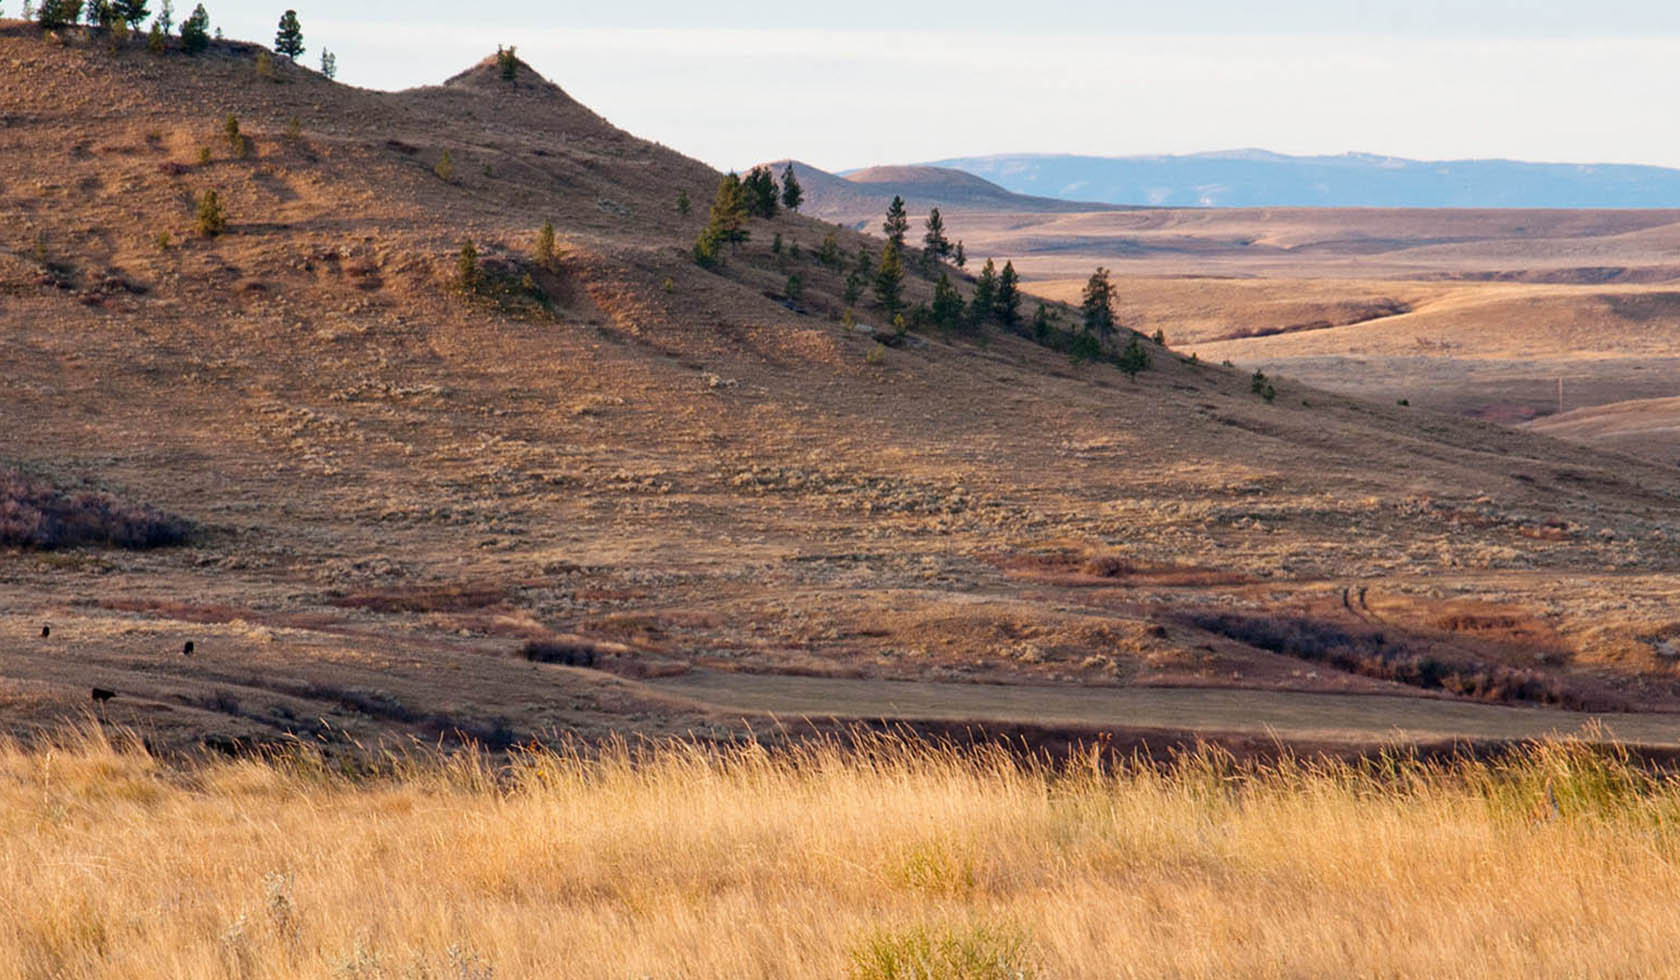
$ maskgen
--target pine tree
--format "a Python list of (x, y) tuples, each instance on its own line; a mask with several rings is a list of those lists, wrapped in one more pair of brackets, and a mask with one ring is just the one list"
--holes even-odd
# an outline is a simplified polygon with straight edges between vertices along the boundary
[(796, 178), (791, 161), (786, 167), (782, 176), (781, 204), (787, 210), (793, 212), (798, 211), (804, 200), (803, 190)]
[(158, 20), (154, 18), (148, 34), (147, 45), (148, 50), (155, 54), (165, 53), (166, 47), (166, 35)]
[(901, 196), (895, 195), (889, 206), (883, 226), (883, 231), (888, 240), (902, 251), (904, 239), (909, 227), (905, 204)]
[(930, 311), (931, 320), (941, 331), (955, 331), (961, 328), (965, 309), (965, 305), (959, 293), (951, 283), (947, 274), (942, 272), (935, 288)]
[(229, 112), (224, 119), (223, 127), (223, 134), (231, 152), (234, 156), (242, 158), (246, 155), (245, 148), (245, 138), (242, 134), (237, 116)]
[(335, 55), (327, 49), (323, 47), (321, 57), (320, 71), (323, 76), (329, 80), (335, 80), (337, 71), (337, 60)]
[(546, 266), (553, 262), (556, 250), (555, 235), (555, 230), (551, 221), (546, 221), (539, 234), (537, 244), (534, 251), (534, 259), (538, 265)]
[(683, 216), (687, 216), (691, 213), (692, 205), (690, 198), (685, 189), (680, 189), (676, 202), (676, 208), (679, 214)]
[(1018, 276), (1010, 260), (1005, 266), (998, 279), (994, 303), (994, 309), (997, 319), (1006, 326), (1013, 328), (1020, 320), (1019, 303)]
[(857, 303), (862, 294), (864, 275), (855, 269), (848, 274), (844, 286), (842, 296), (844, 302), (849, 306)]
[(944, 225), (939, 208), (933, 207), (926, 220), (926, 232), (923, 239), (925, 253), (937, 259), (943, 259), (950, 255), (953, 247), (944, 234)]
[(501, 79), (513, 85), (517, 85), (517, 73), (518, 61), (515, 53), (517, 48), (510, 46), (505, 49), (498, 45), (497, 61)]
[(118, 16), (113, 4), (108, 0), (88, 0), (85, 4), (85, 17), (88, 25), (109, 28)]
[(438, 162), (434, 167), (434, 173), (442, 180), (446, 182), (452, 182), (455, 174), (455, 169), (452, 156), (449, 150), (445, 148)]
[(148, 0), (118, 0), (114, 5), (119, 16), (133, 29), (137, 30), (150, 14)]
[(715, 230), (709, 226), (699, 234), (693, 247), (693, 257), (696, 263), (706, 268), (714, 268), (721, 260), (721, 248), (722, 244)]
[(710, 213), (708, 225), (701, 237), (701, 243), (709, 245), (709, 251), (715, 254), (717, 247), (725, 243), (732, 246), (749, 239), (750, 234), (744, 227), (747, 217), (746, 196), (742, 181), (733, 171), (721, 178)]
[(758, 166), (751, 169), (741, 183), (745, 196), (745, 205), (748, 216), (768, 219), (776, 216), (778, 208), (779, 189), (773, 175), (768, 167)]
[(956, 244), (953, 257), (953, 261), (958, 268), (961, 269), (966, 267), (966, 256), (963, 242), (959, 240)]
[(896, 242), (889, 240), (883, 253), (880, 265), (875, 275), (873, 286), (878, 303), (889, 314), (895, 314), (902, 308), (902, 284), (904, 276), (899, 246)]
[(464, 244), (457, 257), (456, 270), (456, 284), (461, 290), (468, 291), (476, 289), (480, 281), (480, 272), (478, 254), (473, 242), (469, 239)]
[(75, 24), (80, 18), (82, 10), (82, 0), (42, 0), (37, 15), (39, 25), (44, 29), (50, 30), (63, 28)]
[(1100, 338), (1105, 338), (1114, 332), (1114, 316), (1112, 306), (1113, 289), (1110, 282), (1108, 270), (1099, 266), (1087, 282), (1082, 295), (1081, 309), (1082, 323), (1085, 333)]
[(175, 25), (174, 18), (174, 10), (172, 0), (164, 0), (160, 5), (159, 13), (154, 22), (165, 36), (173, 31)]
[(180, 29), (183, 50), (189, 53), (202, 52), (209, 45), (209, 17), (202, 3), (199, 3), (187, 19), (182, 22)]
[(213, 189), (208, 189), (201, 196), (198, 202), (196, 214), (196, 228), (203, 237), (215, 237), (226, 231), (226, 217), (219, 200), (219, 194)]
[(1150, 361), (1148, 354), (1139, 342), (1139, 337), (1136, 333), (1132, 333), (1128, 345), (1121, 353), (1117, 361), (1117, 366), (1130, 377), (1134, 378), (1139, 373), (1149, 367)]
[(841, 250), (835, 232), (831, 230), (826, 234), (818, 252), (818, 261), (826, 267), (838, 270), (843, 262)]
[(998, 284), (997, 274), (993, 260), (988, 258), (977, 281), (975, 291), (971, 299), (969, 309), (969, 320), (972, 327), (979, 328), (995, 315)]
[(287, 9), (280, 18), (274, 44), (275, 51), (286, 56), (295, 62), (304, 51), (303, 38), (299, 21), (295, 10)]
[(1032, 321), (1033, 337), (1042, 343), (1049, 338), (1052, 326), (1052, 317), (1047, 305), (1040, 301), (1037, 305)]

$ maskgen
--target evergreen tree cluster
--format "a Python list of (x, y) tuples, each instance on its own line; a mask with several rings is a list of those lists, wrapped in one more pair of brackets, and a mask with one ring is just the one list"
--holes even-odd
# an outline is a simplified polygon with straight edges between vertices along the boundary
[[(708, 218), (708, 223), (695, 242), (693, 254), (697, 264), (710, 268), (722, 263), (725, 245), (732, 249), (751, 238), (746, 225), (751, 218), (771, 219), (782, 209), (795, 210), (803, 203), (803, 193), (789, 163), (780, 184), (767, 166), (753, 167), (743, 179), (733, 171), (725, 175), (720, 180)], [(686, 216), (689, 210), (687, 191), (680, 191), (677, 204), (678, 212)]]
[[(82, 23), (110, 32), (113, 48), (119, 48), (151, 18), (150, 26), (145, 30), (147, 50), (160, 54), (167, 50), (167, 39), (178, 32), (181, 48), (185, 53), (199, 53), (207, 48), (212, 37), (221, 38), (220, 29), (213, 32), (209, 14), (202, 3), (197, 3), (189, 15), (177, 25), (172, 0), (163, 0), (154, 18), (150, 0), (41, 0), (38, 6), (27, 2), (24, 6), (24, 19), (34, 19), (43, 29), (56, 30)], [(288, 9), (280, 17), (273, 50), (295, 62), (305, 51), (301, 26), (296, 10)], [(337, 58), (324, 48), (321, 54), (321, 72), (330, 79), (337, 74)], [(259, 75), (272, 78), (272, 66), (264, 64), (265, 53), (258, 56)]]
[[(933, 327), (945, 332), (979, 334), (993, 324), (1069, 353), (1077, 360), (1105, 361), (1133, 377), (1150, 368), (1151, 358), (1141, 335), (1126, 330), (1127, 344), (1116, 347), (1114, 337), (1119, 332), (1114, 309), (1114, 288), (1107, 269), (1098, 267), (1085, 285), (1075, 328), (1059, 328), (1051, 308), (1040, 301), (1029, 319), (1023, 316), (1020, 277), (1011, 261), (999, 269), (993, 259), (987, 259), (975, 278), (972, 296), (966, 301), (949, 271), (939, 268), (946, 261), (961, 268), (967, 259), (962, 241), (952, 242), (938, 207), (929, 210), (921, 243), (919, 268), (933, 284), (932, 301), (911, 305), (906, 296), (906, 265), (916, 268), (918, 253), (905, 247), (910, 225), (908, 209), (901, 195), (893, 197), (881, 226), (886, 240), (877, 259), (867, 244), (861, 244), (854, 259), (849, 259), (835, 231), (829, 231), (812, 255), (818, 264), (836, 273), (844, 271), (843, 297), (846, 317), (868, 291), (877, 309), (902, 333), (908, 326)], [(773, 218), (782, 209), (795, 210), (804, 199), (790, 164), (779, 183), (769, 167), (755, 167), (743, 177), (731, 172), (720, 179), (706, 226), (693, 246), (697, 263), (710, 267), (722, 262), (726, 251), (750, 239), (749, 222), (755, 218)], [(799, 255), (798, 244), (786, 249), (778, 232), (770, 248), (784, 272)], [(783, 293), (791, 300), (801, 298), (805, 279), (796, 272), (789, 274)], [(687, 195), (679, 194), (679, 211), (686, 214)]]
[(777, 215), (780, 205), (780, 190), (774, 177), (768, 167), (758, 166), (751, 169), (741, 183), (744, 191), (744, 202), (748, 217), (770, 219)]
[(58, 29), (75, 24), (80, 18), (83, 6), (81, 0), (41, 0), (37, 15), (38, 22), (41, 27), (49, 30)]
[(183, 21), (180, 27), (180, 36), (183, 49), (189, 53), (197, 53), (207, 48), (210, 40), (209, 27), (209, 15), (201, 2), (194, 9), (187, 19)]

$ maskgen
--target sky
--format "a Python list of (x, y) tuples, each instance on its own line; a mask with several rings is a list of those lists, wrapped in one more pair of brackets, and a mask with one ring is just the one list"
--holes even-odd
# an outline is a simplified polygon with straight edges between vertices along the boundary
[[(340, 81), (381, 90), (439, 82), (507, 43), (533, 68), (621, 127), (725, 169), (789, 156), (828, 170), (993, 153), (1166, 154), (1253, 147), (1298, 154), (1365, 152), (1425, 159), (1503, 158), (1553, 162), (1640, 163), (1680, 167), (1680, 128), (1670, 124), (1668, 105), (1680, 88), (1680, 5), (1649, 0), (1410, 0), (1176, 0), (1172, 3), (972, 0), (961, 5), (885, 0), (702, 4), (664, 0), (636, 2), (369, 0), (323, 4), (294, 0), (304, 29), (307, 64), (317, 65), (322, 44), (336, 53)], [(208, 0), (211, 19), (231, 37), (271, 42), (281, 7), (249, 0)]]

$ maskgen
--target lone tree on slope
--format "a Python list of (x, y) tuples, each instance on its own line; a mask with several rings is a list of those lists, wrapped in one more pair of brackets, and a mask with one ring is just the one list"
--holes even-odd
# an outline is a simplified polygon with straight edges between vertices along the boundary
[(936, 206), (930, 210), (926, 223), (926, 232), (923, 239), (925, 252), (934, 258), (943, 259), (949, 256), (952, 250), (952, 244), (945, 235), (945, 228), (940, 211)]
[(904, 239), (909, 227), (905, 204), (901, 196), (895, 195), (889, 206), (883, 226), (883, 231), (888, 240), (902, 251)]
[(781, 202), (783, 207), (790, 212), (798, 211), (804, 200), (803, 190), (796, 178), (791, 161), (786, 167), (782, 176)]
[(748, 239), (750, 234), (744, 226), (748, 216), (746, 199), (747, 193), (740, 179), (733, 171), (721, 177), (710, 213), (708, 224), (697, 239), (694, 249), (695, 261), (705, 267), (713, 267), (721, 260), (721, 246), (726, 243), (732, 246)]
[(902, 306), (902, 292), (903, 272), (899, 244), (889, 240), (883, 253), (880, 265), (876, 273), (874, 284), (874, 292), (881, 307), (890, 315), (897, 313)]
[(935, 287), (931, 307), (931, 317), (935, 325), (942, 331), (956, 331), (961, 329), (965, 310), (965, 305), (959, 293), (951, 283), (947, 274), (942, 271)]
[(1087, 282), (1082, 295), (1081, 309), (1082, 325), (1085, 333), (1102, 338), (1114, 333), (1114, 316), (1112, 306), (1113, 289), (1106, 268), (1098, 267)]
[(975, 290), (971, 299), (969, 309), (969, 319), (972, 328), (979, 329), (995, 315), (997, 297), (998, 279), (994, 261), (988, 257), (976, 282)]
[(998, 278), (994, 299), (994, 312), (997, 319), (1006, 326), (1012, 328), (1018, 324), (1020, 319), (1020, 296), (1018, 286), (1019, 279), (1011, 261), (1007, 261), (1005, 266)]
[(140, 26), (150, 14), (148, 0), (118, 0), (113, 6), (122, 20), (126, 21), (131, 29), (138, 30)]
[(280, 19), (274, 45), (276, 51), (286, 56), (295, 62), (304, 52), (303, 38), (299, 21), (295, 10), (287, 9)]

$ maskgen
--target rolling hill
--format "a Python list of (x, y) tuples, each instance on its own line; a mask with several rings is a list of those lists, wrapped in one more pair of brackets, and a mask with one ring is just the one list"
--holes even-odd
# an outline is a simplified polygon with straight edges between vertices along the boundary
[[(1109, 210), (1105, 205), (1018, 194), (960, 170), (927, 166), (876, 167), (837, 175), (791, 160), (797, 178), (806, 194), (805, 213), (870, 231), (895, 196), (903, 197), (919, 215), (936, 206), (946, 213), (987, 212), (1038, 214), (1059, 214)], [(768, 164), (778, 176), (791, 161), (784, 160)]]
[(1672, 208), (1680, 206), (1680, 170), (1638, 165), (1533, 163), (1504, 160), (1423, 161), (1361, 153), (1334, 156), (1290, 156), (1259, 150), (1240, 150), (1186, 155), (1111, 157), (1038, 154), (1012, 154), (939, 160), (922, 166), (956, 169), (991, 181), (1016, 193), (1111, 204), (1178, 207), (1562, 208)]
[[(1595, 711), (1680, 707), (1672, 644), (1680, 474), (1663, 467), (1499, 426), (1262, 379), (1145, 342), (1151, 366), (1133, 378), (994, 325), (979, 336), (892, 332), (868, 294), (844, 298), (853, 257), (881, 242), (836, 232), (845, 262), (818, 261), (833, 224), (797, 213), (756, 220), (715, 271), (696, 265), (692, 249), (720, 174), (608, 123), (529, 68), (488, 59), (436, 86), (389, 94), (350, 88), (291, 65), (260, 75), (256, 45), (217, 43), (201, 56), (0, 23), (0, 189), (0, 413), (0, 465), (77, 497), (85, 488), (189, 522), (189, 544), (140, 550), (101, 545), (0, 551), (0, 709), (14, 731), (52, 726), (92, 705), (103, 720), (140, 727), (161, 746), (307, 738), (336, 749), (388, 738), (513, 740), (629, 732), (739, 738), (776, 706), (713, 694), (734, 675), (933, 683), (934, 716), (1035, 726), (1038, 707), (973, 696), (986, 685), (1080, 689), (1220, 688), (1236, 699), (1265, 688), (1269, 711), (1335, 694), (1394, 694), (1367, 730), (1336, 733), (1339, 743), (1380, 740), (1406, 724), (1393, 702), (1543, 710), (1569, 729)], [(194, 218), (213, 189), (227, 217), (225, 234), (201, 235)], [(1119, 701), (1080, 707), (1093, 729), (1128, 727)], [(532, 257), (544, 221), (559, 232), (553, 260)], [(1215, 721), (1173, 714), (1188, 732), (1216, 732)], [(933, 284), (912, 275), (907, 300), (926, 302)]]

